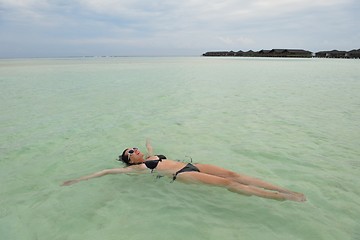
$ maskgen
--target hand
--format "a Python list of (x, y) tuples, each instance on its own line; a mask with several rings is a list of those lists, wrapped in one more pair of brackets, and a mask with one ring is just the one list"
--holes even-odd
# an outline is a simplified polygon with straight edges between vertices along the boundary
[(149, 138), (147, 138), (146, 141), (146, 147), (151, 147), (151, 143)]
[(70, 180), (63, 182), (64, 183), (60, 186), (69, 186), (78, 182), (78, 180)]

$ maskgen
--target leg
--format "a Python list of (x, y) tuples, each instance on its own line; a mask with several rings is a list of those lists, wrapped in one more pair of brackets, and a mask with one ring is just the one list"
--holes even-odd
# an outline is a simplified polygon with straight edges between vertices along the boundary
[(225, 178), (230, 179), (237, 182), (242, 184), (254, 186), (262, 188), (269, 190), (277, 191), (282, 193), (293, 194), (298, 194), (287, 189), (271, 184), (259, 179), (240, 174), (212, 165), (206, 164), (195, 164), (195, 166), (199, 168), (200, 172), (201, 172)]
[(302, 201), (304, 200), (295, 195), (277, 192), (273, 192), (251, 186), (245, 185), (225, 178), (207, 174), (199, 172), (184, 172), (177, 175), (177, 180), (187, 183), (200, 183), (213, 186), (223, 187), (230, 191), (241, 194), (249, 196), (254, 195), (260, 197), (271, 199), (280, 200), (285, 200)]

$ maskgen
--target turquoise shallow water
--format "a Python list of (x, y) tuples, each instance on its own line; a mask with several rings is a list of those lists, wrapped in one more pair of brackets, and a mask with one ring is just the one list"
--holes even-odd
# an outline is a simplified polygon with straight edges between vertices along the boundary
[[(356, 60), (311, 59), (212, 58), (187, 57), (183, 58), (109, 58), (0, 60), (0, 157), (1, 194), (0, 203), (0, 233), (1, 239), (201, 239), (360, 239), (360, 189), (360, 62)], [(69, 187), (59, 187), (63, 181), (100, 170), (119, 166), (115, 159), (125, 147), (143, 147), (146, 138), (151, 138), (155, 151), (174, 159), (186, 160), (189, 155), (197, 162), (214, 164), (256, 177), (305, 194), (309, 200), (304, 203), (282, 202), (234, 194), (223, 189), (192, 185), (186, 185), (163, 178), (157, 180), (154, 175), (129, 176), (125, 175), (114, 175), (79, 183)]]

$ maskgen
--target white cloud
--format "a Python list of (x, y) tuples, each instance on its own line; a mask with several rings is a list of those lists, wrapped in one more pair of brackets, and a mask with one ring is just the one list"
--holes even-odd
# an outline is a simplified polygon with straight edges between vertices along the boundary
[[(351, 41), (345, 35), (352, 36), (352, 46), (360, 38), (353, 33), (360, 30), (356, 23), (360, 20), (353, 6), (360, 6), (355, 0), (217, 0), (154, 0), (150, 1), (134, 0), (0, 0), (0, 33), (8, 37), (0, 39), (0, 54), (2, 44), (11, 46), (11, 38), (25, 39), (29, 42), (43, 41), (52, 42), (56, 48), (67, 47), (71, 45), (81, 48), (82, 44), (93, 48), (102, 49), (107, 45), (132, 48), (141, 47), (150, 49), (154, 45), (158, 50), (162, 47), (173, 48), (193, 49), (197, 51), (217, 49), (260, 49), (272, 44), (284, 45), (288, 46), (292, 44), (305, 48), (311, 48), (312, 42), (318, 43), (323, 42), (328, 38), (335, 38), (328, 42), (340, 43), (345, 45)], [(13, 41), (20, 45), (22, 41)]]
[[(90, 19), (92, 15), (106, 17), (123, 21), (129, 21), (140, 22), (145, 26), (152, 27), (151, 23), (157, 28), (162, 25), (170, 25), (176, 28), (195, 25), (204, 24), (219, 26), (241, 21), (258, 20), (276, 17), (303, 11), (335, 6), (339, 6), (351, 3), (352, 0), (271, 0), (196, 0), (173, 1), (165, 0), (154, 0), (150, 1), (136, 0), (74, 0), (69, 2), (49, 0), (0, 0), (1, 7), (15, 14), (19, 20), (38, 21), (47, 19), (51, 21), (51, 15), (62, 15), (67, 10), (72, 9), (84, 14)], [(15, 22), (15, 16), (10, 19)]]
[(217, 38), (226, 45), (235, 45), (239, 46), (244, 45), (248, 45), (254, 43), (254, 40), (248, 37), (241, 36), (237, 37), (230, 37), (222, 36), (218, 36)]

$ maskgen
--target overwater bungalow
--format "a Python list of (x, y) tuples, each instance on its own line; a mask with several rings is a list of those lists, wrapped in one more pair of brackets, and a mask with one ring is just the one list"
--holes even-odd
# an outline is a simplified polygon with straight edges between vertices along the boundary
[(229, 56), (229, 52), (227, 51), (215, 51), (213, 52), (207, 52), (202, 55), (204, 56)]
[(272, 49), (268, 54), (273, 57), (285, 57), (310, 58), (312, 57), (312, 52), (300, 49)]
[(321, 58), (346, 58), (347, 56), (346, 57), (347, 52), (345, 51), (331, 50), (333, 51), (321, 51), (316, 53), (315, 56)]
[(349, 58), (355, 58), (359, 59), (360, 57), (360, 49), (354, 50), (356, 49), (352, 50), (346, 53), (346, 57)]
[(360, 49), (356, 49), (349, 51), (340, 51), (336, 50), (328, 51), (324, 51), (316, 52), (313, 56), (313, 53), (309, 51), (300, 49), (280, 49), (264, 50), (264, 49), (256, 52), (251, 50), (245, 52), (241, 50), (236, 52), (232, 51), (223, 51), (207, 52), (202, 55), (205, 56), (222, 56), (245, 57), (273, 57), (296, 58), (309, 58), (313, 57), (322, 58), (360, 58)]
[(204, 56), (232, 56), (253, 57), (295, 57), (302, 58), (306, 57), (307, 58), (312, 57), (312, 53), (310, 51), (295, 49), (280, 49), (264, 50), (264, 49), (257, 52), (250, 50), (246, 52), (241, 51), (241, 50), (237, 52), (231, 51), (227, 52), (225, 51), (211, 52), (207, 52), (202, 55)]

